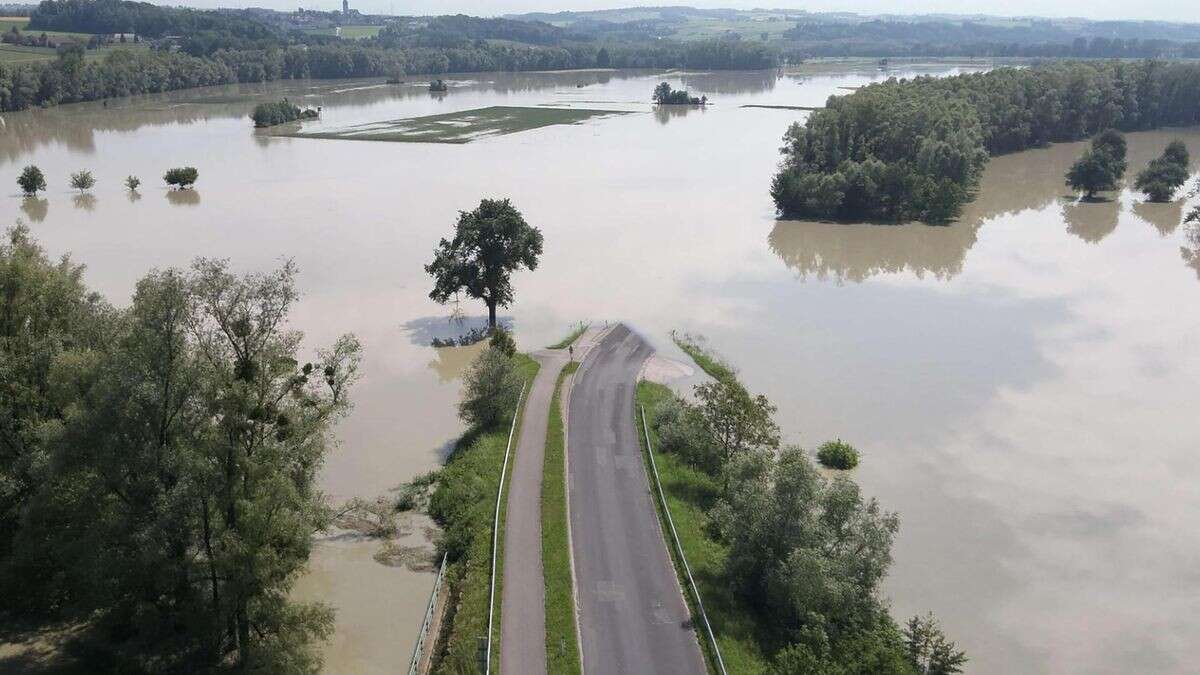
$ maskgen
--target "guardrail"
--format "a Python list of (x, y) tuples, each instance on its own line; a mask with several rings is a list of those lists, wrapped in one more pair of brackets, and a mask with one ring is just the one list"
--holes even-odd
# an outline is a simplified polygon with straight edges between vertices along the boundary
[(704, 624), (721, 675), (728, 675), (708, 618), (676, 530), (661, 484), (648, 431), (644, 406), (640, 406), (647, 451), (650, 459), (651, 467), (663, 512), (666, 517), (678, 557), (683, 566), (689, 586)]
[(447, 554), (444, 554), (440, 567), (419, 634), (418, 640), (415, 646), (412, 658), (410, 662), (409, 675), (417, 675), (431, 624), (439, 593), (444, 579), (447, 563)]
[(498, 488), (494, 519), (491, 565), (491, 575), (488, 617), (485, 675), (490, 675), (491, 661), (496, 571), (499, 528), (499, 517), (512, 443), (517, 422), (521, 415), (523, 395), (528, 385), (527, 381), (522, 388), (514, 414)]

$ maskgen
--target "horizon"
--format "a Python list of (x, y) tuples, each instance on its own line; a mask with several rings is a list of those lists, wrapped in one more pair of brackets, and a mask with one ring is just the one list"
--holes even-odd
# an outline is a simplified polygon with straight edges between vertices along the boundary
[[(978, 4), (964, 0), (934, 0), (925, 4), (923, 11), (911, 11), (912, 5), (891, 0), (872, 0), (854, 4), (832, 0), (819, 0), (804, 7), (765, 4), (754, 0), (723, 0), (715, 2), (678, 3), (648, 1), (608, 2), (601, 0), (581, 0), (566, 7), (552, 0), (516, 0), (500, 3), (483, 0), (457, 0), (447, 3), (436, 0), (420, 0), (398, 3), (393, 0), (351, 0), (350, 7), (365, 14), (411, 16), (466, 14), (481, 17), (496, 17), (514, 14), (603, 11), (646, 7), (687, 7), (710, 10), (717, 9), (808, 12), (813, 14), (840, 13), (868, 16), (884, 15), (910, 17), (946, 15), (956, 17), (1039, 18), (1065, 20), (1072, 19), (1092, 21), (1145, 21), (1179, 23), (1200, 23), (1200, 9), (1163, 0), (1151, 0), (1134, 7), (1111, 0), (1092, 2), (1069, 0), (1051, 6), (1032, 0), (1018, 0), (986, 13), (978, 12)], [(290, 0), (251, 0), (231, 3), (227, 0), (193, 0), (186, 2), (150, 0), (152, 4), (210, 9), (266, 8), (281, 11), (293, 11), (299, 8), (324, 11), (341, 10), (341, 0), (325, 0), (312, 4)]]

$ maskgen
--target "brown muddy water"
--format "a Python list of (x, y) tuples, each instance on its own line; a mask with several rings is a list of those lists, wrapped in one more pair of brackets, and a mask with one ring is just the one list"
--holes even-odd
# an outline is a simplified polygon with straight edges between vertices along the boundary
[[(1186, 672), (1199, 637), (1200, 538), (1195, 537), (1200, 494), (1200, 428), (1195, 419), (1200, 363), (1200, 231), (1179, 224), (1186, 204), (1148, 205), (1127, 191), (1107, 203), (1077, 204), (1063, 197), (1062, 174), (1083, 146), (1070, 144), (994, 159), (968, 212), (950, 227), (854, 225), (776, 221), (767, 191), (784, 128), (807, 113), (741, 105), (808, 106), (884, 75), (872, 70), (804, 74), (744, 73), (671, 75), (665, 78), (713, 101), (709, 108), (653, 111), (645, 101), (661, 76), (642, 72), (486, 75), (452, 78), (449, 94), (433, 97), (419, 85), (387, 86), (376, 82), (292, 83), (224, 88), (7, 115), (0, 136), (0, 181), (9, 224), (22, 218), (52, 254), (69, 252), (88, 265), (87, 282), (118, 303), (129, 298), (136, 280), (150, 268), (185, 265), (195, 256), (229, 257), (239, 270), (265, 270), (286, 256), (298, 261), (303, 298), (292, 319), (314, 347), (354, 331), (365, 345), (364, 377), (321, 482), (334, 499), (381, 496), (418, 472), (436, 467), (461, 429), (453, 407), (470, 350), (429, 348), (429, 339), (466, 331), (430, 300), (422, 266), (457, 215), (483, 197), (508, 196), (546, 236), (540, 268), (516, 275), (517, 302), (505, 312), (525, 349), (554, 343), (578, 320), (630, 322), (670, 356), (672, 328), (705, 334), (753, 388), (775, 400), (788, 439), (811, 447), (834, 436), (853, 442), (865, 455), (855, 478), (903, 518), (887, 592), (899, 617), (932, 610), (971, 657), (972, 673)], [(337, 635), (326, 650), (328, 672), (396, 672), (409, 658), (434, 576), (376, 563), (377, 541), (334, 535), (323, 538), (297, 594), (328, 602), (338, 609)], [(325, 108), (317, 129), (499, 106), (565, 105), (637, 112), (450, 145), (279, 138), (255, 132), (246, 116), (255, 102), (283, 96)], [(1131, 134), (1131, 167), (1138, 168), (1178, 136), (1200, 155), (1200, 129)], [(26, 201), (15, 194), (15, 176), (30, 162), (41, 166), (52, 186), (43, 200)], [(159, 178), (167, 167), (187, 164), (201, 172), (195, 192), (168, 193)], [(90, 198), (78, 198), (66, 187), (69, 173), (90, 168), (100, 182)], [(143, 177), (140, 198), (128, 196), (120, 183), (128, 173)], [(460, 310), (478, 323), (483, 306), (465, 302)], [(921, 72), (959, 72), (935, 65)]]

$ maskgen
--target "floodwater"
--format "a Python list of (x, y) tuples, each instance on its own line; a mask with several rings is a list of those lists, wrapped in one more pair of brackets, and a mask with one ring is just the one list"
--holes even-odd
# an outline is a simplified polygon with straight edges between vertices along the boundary
[[(550, 345), (579, 321), (627, 320), (670, 356), (672, 328), (705, 334), (754, 389), (774, 399), (788, 440), (810, 446), (837, 436), (865, 453), (856, 478), (902, 521), (887, 591), (898, 617), (933, 610), (972, 659), (972, 673), (1186, 672), (1200, 634), (1193, 620), (1200, 608), (1200, 539), (1194, 536), (1200, 497), (1200, 427), (1194, 420), (1200, 370), (1200, 231), (1180, 223), (1186, 204), (1146, 205), (1127, 191), (1111, 202), (1078, 204), (1064, 197), (1062, 175), (1083, 145), (1069, 144), (994, 159), (961, 222), (945, 227), (776, 222), (767, 190), (784, 128), (805, 112), (740, 105), (813, 106), (884, 74), (850, 68), (808, 74), (732, 73), (664, 76), (714, 101), (709, 108), (654, 111), (645, 102), (660, 76), (644, 72), (476, 75), (452, 78), (449, 94), (433, 97), (418, 84), (385, 87), (377, 82), (295, 83), (230, 87), (8, 115), (0, 140), (0, 179), (9, 221), (25, 220), (52, 254), (69, 252), (88, 265), (87, 282), (116, 302), (126, 302), (138, 277), (151, 268), (187, 264), (195, 256), (228, 257), (239, 270), (265, 270), (286, 256), (298, 261), (303, 298), (291, 318), (315, 348), (353, 331), (365, 344), (364, 376), (321, 481), (333, 499), (382, 496), (416, 473), (436, 467), (461, 430), (454, 407), (469, 349), (432, 349), (429, 339), (462, 333), (484, 310), (464, 300), (462, 326), (426, 296), (431, 285), (422, 268), (436, 243), (481, 197), (509, 197), (546, 238), (539, 269), (515, 275), (516, 303), (505, 311), (524, 349)], [(434, 577), (373, 561), (380, 542), (333, 536), (322, 539), (297, 594), (328, 602), (338, 609), (337, 635), (326, 649), (329, 672), (395, 672), (407, 664)], [(255, 101), (283, 96), (325, 108), (319, 125), (343, 126), (501, 105), (560, 105), (636, 112), (453, 145), (278, 138), (254, 132), (246, 116)], [(1139, 168), (1177, 135), (1200, 155), (1200, 129), (1131, 134), (1131, 168)], [(44, 199), (27, 201), (14, 194), (16, 174), (28, 163), (40, 165), (52, 185)], [(194, 165), (201, 174), (195, 192), (168, 193), (157, 176), (175, 165)], [(66, 177), (79, 169), (91, 169), (100, 183), (88, 199), (70, 193)], [(129, 173), (143, 177), (140, 197), (127, 196), (120, 182)], [(932, 66), (920, 72), (953, 73), (961, 68)]]

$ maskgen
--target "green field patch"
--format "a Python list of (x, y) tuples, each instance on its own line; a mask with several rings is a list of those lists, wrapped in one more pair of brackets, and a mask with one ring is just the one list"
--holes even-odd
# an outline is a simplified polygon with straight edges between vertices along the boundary
[(626, 114), (622, 111), (562, 108), (494, 106), (414, 118), (367, 123), (329, 130), (306, 132), (297, 129), (287, 130), (280, 134), (294, 137), (403, 142), (453, 143), (459, 144), (482, 138), (508, 134), (560, 124), (576, 124), (595, 117)]

